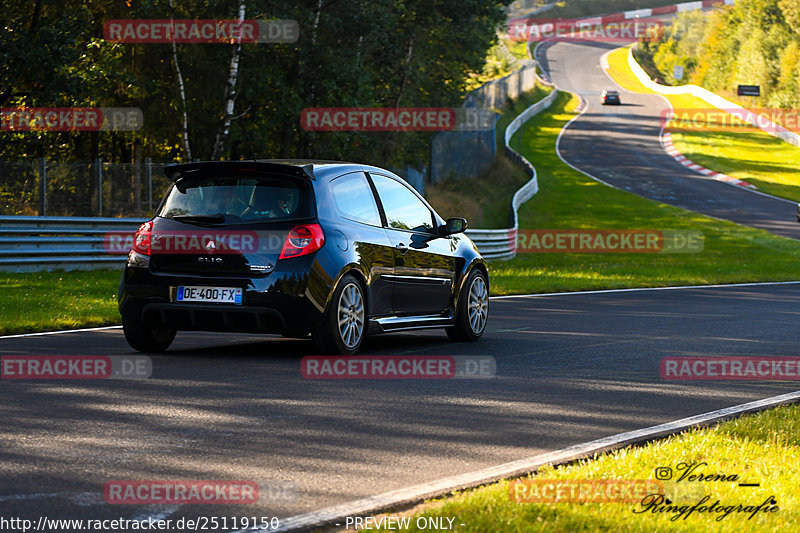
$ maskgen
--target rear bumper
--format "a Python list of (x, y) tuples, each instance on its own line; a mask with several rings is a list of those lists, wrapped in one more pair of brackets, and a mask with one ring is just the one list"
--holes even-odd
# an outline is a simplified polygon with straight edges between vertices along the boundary
[[(325, 301), (315, 301), (313, 294), (325, 294), (324, 290), (313, 290), (319, 283), (314, 274), (309, 275), (308, 271), (274, 272), (265, 277), (249, 278), (222, 277), (215, 279), (204, 277), (176, 276), (152, 273), (148, 268), (127, 267), (123, 273), (119, 293), (119, 309), (124, 319), (140, 321), (150, 324), (162, 324), (178, 330), (247, 332), (260, 333), (281, 333), (307, 331), (320, 325), (323, 321)], [(175, 288), (180, 285), (243, 288), (243, 305), (197, 302), (174, 302)]]
[(180, 330), (217, 331), (246, 332), (282, 333), (290, 329), (281, 313), (276, 309), (261, 307), (248, 307), (228, 305), (200, 304), (151, 303), (142, 305), (141, 314), (142, 320), (147, 323), (162, 324)]

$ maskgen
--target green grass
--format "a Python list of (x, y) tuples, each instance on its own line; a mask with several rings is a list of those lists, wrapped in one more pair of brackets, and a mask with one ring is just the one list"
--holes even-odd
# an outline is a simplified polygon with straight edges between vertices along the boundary
[[(796, 460), (800, 452), (800, 405), (791, 405), (739, 418), (708, 428), (690, 430), (675, 436), (636, 447), (630, 447), (558, 468), (546, 467), (523, 479), (554, 480), (573, 479), (653, 480), (656, 467), (671, 467), (675, 473), (679, 463), (705, 463), (694, 473), (738, 475), (739, 481), (679, 482), (664, 482), (665, 494), (672, 495), (674, 504), (693, 505), (705, 495), (710, 495), (709, 505), (719, 498), (721, 505), (758, 505), (773, 495), (779, 510), (770, 514), (760, 513), (750, 521), (745, 514), (731, 514), (718, 522), (719, 515), (695, 513), (685, 519), (669, 520), (674, 514), (633, 513), (643, 507), (638, 503), (517, 503), (511, 496), (510, 481), (504, 481), (437, 501), (429, 502), (403, 515), (411, 517), (412, 528), (404, 531), (421, 531), (413, 526), (419, 517), (454, 517), (459, 532), (566, 532), (599, 531), (649, 532), (657, 531), (716, 532), (737, 533), (741, 531), (771, 532), (800, 530), (800, 515), (796, 512), (800, 503), (800, 469)], [(738, 487), (741, 482), (761, 484), (756, 488)]]
[[(704, 123), (696, 123), (699, 129), (683, 130), (673, 130), (672, 138), (676, 149), (692, 161), (707, 168), (748, 182), (756, 186), (759, 191), (800, 202), (800, 148), (794, 146), (755, 128), (748, 127), (738, 131), (724, 131), (704, 130)], [(654, 93), (639, 82), (631, 72), (627, 62), (627, 48), (620, 48), (609, 54), (609, 72), (619, 84), (629, 90), (640, 93)], [(667, 95), (675, 110), (715, 109), (698, 98), (688, 95)]]
[(456, 217), (466, 218), (470, 228), (507, 228), (510, 224), (510, 203), (514, 193), (529, 180), (528, 176), (503, 155), (498, 155), (489, 169), (479, 177), (462, 179), (452, 178), (446, 179), (437, 184), (426, 186), (425, 196), (428, 201), (443, 218)]
[(495, 126), (498, 152), (502, 152), (504, 148), (504, 137), (507, 126), (521, 113), (532, 105), (545, 97), (552, 92), (552, 88), (541, 85), (537, 83), (532, 90), (524, 93), (516, 100), (507, 104), (506, 108), (501, 111), (502, 115), (498, 120)]
[(119, 324), (120, 316), (117, 307), (117, 291), (121, 275), (121, 270), (100, 270), (95, 271), (46, 272), (30, 273), (0, 273), (0, 334), (67, 329), (80, 327)]
[(540, 192), (520, 208), (520, 229), (635, 229), (700, 231), (705, 235), (704, 250), (699, 253), (618, 254), (608, 253), (523, 253), (512, 260), (490, 262), (491, 285), (493, 294), (570, 291), (613, 288), (707, 284), (798, 279), (797, 257), (800, 252), (800, 242), (776, 236), (765, 231), (717, 220), (607, 187), (573, 170), (560, 161), (553, 151), (558, 133), (573, 115), (578, 99), (562, 92), (550, 109), (532, 118), (512, 140), (512, 146), (534, 163), (538, 174)]
[(529, 59), (528, 52), (528, 43), (524, 41), (514, 41), (507, 37), (502, 39), (511, 53), (518, 59), (522, 60)]

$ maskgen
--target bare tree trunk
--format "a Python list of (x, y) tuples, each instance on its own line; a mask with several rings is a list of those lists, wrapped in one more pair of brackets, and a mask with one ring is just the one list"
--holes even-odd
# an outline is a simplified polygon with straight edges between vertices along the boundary
[[(183, 147), (185, 155), (187, 161), (191, 161), (192, 157), (188, 129), (188, 118), (184, 83), (178, 60), (176, 43), (173, 39), (172, 44), (172, 62), (176, 77), (182, 108), (182, 131)], [(172, 12), (173, 9), (173, 1), (169, 0), (169, 5)]]
[(412, 58), (413, 52), (414, 40), (414, 36), (412, 35), (409, 40), (408, 44), (406, 57), (404, 63), (403, 75), (400, 84), (399, 90), (396, 98), (395, 105), (396, 108), (399, 108), (402, 95), (405, 87)]
[(137, 217), (141, 216), (141, 186), (142, 182), (141, 178), (142, 172), (142, 144), (141, 139), (137, 138), (133, 141), (132, 160), (132, 166), (131, 185), (132, 189), (130, 197), (130, 200), (135, 207), (135, 213)]
[[(224, 108), (224, 114), (223, 119), (219, 126), (212, 152), (211, 160), (220, 160), (224, 149), (224, 145), (228, 135), (233, 117), (234, 106), (236, 97), (236, 86), (238, 78), (238, 69), (242, 46), (241, 39), (232, 49), (228, 74), (228, 78), (225, 89)], [(238, 18), (240, 23), (245, 19), (245, 0), (240, 0)]]
[(90, 167), (90, 177), (86, 191), (88, 195), (87, 207), (89, 211), (85, 211), (78, 213), (72, 213), (73, 215), (84, 216), (97, 216), (99, 209), (99, 197), (101, 193), (96, 178), (98, 170), (96, 166), (99, 156), (99, 132), (95, 131), (89, 132), (90, 140), (90, 151), (89, 155)]
[[(314, 45), (315, 47), (317, 40), (317, 31), (319, 24), (321, 13), (323, 6), (323, 0), (318, 0), (314, 23), (312, 29), (312, 34), (311, 38), (312, 50)], [(315, 83), (316, 77), (312, 82), (310, 94), (310, 101), (313, 105), (315, 101)]]

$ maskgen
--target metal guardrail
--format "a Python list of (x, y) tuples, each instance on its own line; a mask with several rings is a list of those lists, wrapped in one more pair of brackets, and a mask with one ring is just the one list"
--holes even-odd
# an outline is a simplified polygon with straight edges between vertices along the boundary
[(516, 254), (516, 238), (518, 227), (518, 210), (520, 206), (538, 192), (538, 184), (536, 170), (530, 162), (510, 146), (510, 140), (523, 124), (533, 116), (550, 106), (558, 94), (558, 90), (554, 88), (550, 94), (528, 108), (514, 119), (506, 128), (504, 139), (506, 156), (530, 176), (529, 181), (514, 193), (511, 204), (511, 227), (506, 229), (468, 229), (466, 233), (475, 243), (483, 256), (488, 259), (506, 259), (513, 258)]
[[(109, 232), (129, 231), (133, 234), (144, 220), (135, 218), (4, 216), (0, 216), (0, 271), (13, 271), (18, 272), (62, 269), (67, 270), (110, 268), (121, 266), (127, 256), (108, 253), (105, 248), (104, 235)], [(558, 91), (554, 89), (552, 93), (527, 109), (512, 121), (506, 129), (504, 142), (507, 156), (530, 176), (530, 180), (514, 194), (511, 204), (511, 227), (506, 229), (470, 229), (466, 232), (487, 259), (511, 258), (516, 254), (517, 212), (521, 204), (538, 192), (536, 172), (532, 164), (509, 146), (511, 138), (526, 120), (551, 104)]]
[(67, 270), (107, 268), (120, 266), (125, 259), (125, 255), (107, 253), (104, 246), (104, 234), (113, 231), (129, 231), (134, 233), (143, 220), (132, 218), (5, 216), (0, 218), (0, 270), (20, 272), (62, 269)]

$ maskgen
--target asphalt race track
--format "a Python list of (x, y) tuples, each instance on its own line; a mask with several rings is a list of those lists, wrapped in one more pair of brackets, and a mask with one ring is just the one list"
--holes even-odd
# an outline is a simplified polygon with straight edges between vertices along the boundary
[[(154, 357), (151, 380), (0, 380), (0, 516), (103, 519), (120, 517), (271, 516), (285, 517), (558, 449), (575, 444), (795, 390), (796, 382), (666, 381), (659, 376), (659, 361), (664, 356), (713, 355), (796, 356), (800, 283), (774, 285), (635, 291), (492, 299), (489, 329), (480, 343), (452, 344), (440, 331), (377, 336), (366, 341), (362, 354), (495, 355), (498, 365), (496, 378), (449, 380), (305, 380), (300, 373), (300, 359), (312, 349), (312, 342), (271, 337), (181, 333), (169, 353)], [(103, 502), (103, 486), (108, 480), (253, 480), (260, 484), (261, 497), (255, 505), (108, 505)], [(118, 328), (105, 330), (0, 339), (0, 355), (133, 355)]]
[[(661, 202), (741, 224), (761, 228), (782, 236), (800, 238), (800, 225), (797, 221), (797, 203), (759, 194), (706, 177), (685, 167), (664, 152), (659, 140), (664, 112), (668, 107), (666, 100), (658, 95), (632, 93), (616, 86), (601, 68), (600, 61), (602, 55), (620, 45), (596, 43), (556, 43), (540, 46), (537, 56), (559, 89), (579, 94), (587, 105), (586, 111), (565, 130), (560, 143), (561, 154), (571, 164), (614, 186)], [(615, 88), (620, 91), (622, 106), (603, 106), (600, 100), (601, 90)]]

